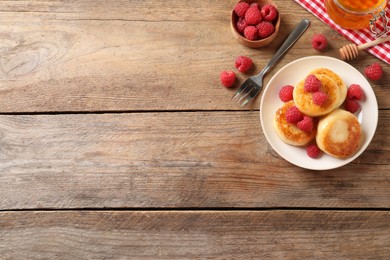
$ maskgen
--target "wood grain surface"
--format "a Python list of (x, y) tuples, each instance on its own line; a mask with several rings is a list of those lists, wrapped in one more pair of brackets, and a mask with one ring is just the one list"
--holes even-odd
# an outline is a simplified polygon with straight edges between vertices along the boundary
[(4, 259), (26, 258), (33, 259), (177, 259), (297, 259), (386, 259), (390, 253), (390, 213), (378, 211), (369, 212), (361, 211), (236, 211), (217, 211), (203, 212), (185, 211), (125, 212), (121, 211), (77, 212), (9, 212), (3, 213), (0, 222), (0, 249)]
[(201, 112), (62, 115), (33, 115), (1, 116), (0, 163), (0, 209), (46, 208), (159, 207), (374, 207), (390, 207), (390, 195), (389, 184), (390, 175), (389, 156), (390, 138), (386, 133), (390, 131), (390, 115), (387, 110), (380, 113), (379, 133), (368, 148), (356, 161), (342, 168), (321, 172), (305, 170), (286, 162), (269, 146), (261, 130), (258, 112)]
[[(301, 19), (308, 18), (312, 25), (267, 76), (265, 83), (280, 69), (290, 62), (303, 57), (315, 55), (338, 57), (338, 51), (347, 41), (292, 0), (275, 0), (281, 15), (281, 29), (273, 43), (261, 49), (250, 49), (239, 44), (230, 31), (229, 16), (235, 1), (176, 1), (93, 0), (59, 1), (27, 0), (23, 1), (0, 1), (0, 259), (330, 259), (387, 259), (390, 254), (390, 184), (390, 131), (389, 66), (363, 51), (358, 58), (349, 63), (362, 73), (365, 67), (375, 62), (382, 64), (384, 74), (380, 81), (370, 81), (377, 98), (379, 109), (378, 127), (372, 142), (361, 156), (346, 166), (328, 171), (311, 171), (294, 166), (279, 156), (269, 145), (262, 132), (259, 116), (260, 95), (249, 106), (241, 108), (231, 100), (233, 93), (246, 78), (259, 72), (271, 58), (290, 32)], [(224, 88), (218, 79), (222, 70), (235, 70), (234, 61), (238, 55), (250, 56), (255, 66), (248, 74), (238, 73), (236, 85), (230, 89)], [(311, 38), (318, 33), (324, 34), (330, 43), (324, 52), (315, 51), (311, 46)]]

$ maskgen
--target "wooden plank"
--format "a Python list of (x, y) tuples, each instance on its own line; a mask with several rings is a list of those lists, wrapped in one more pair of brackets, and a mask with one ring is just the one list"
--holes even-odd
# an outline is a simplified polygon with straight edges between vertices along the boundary
[(156, 211), (152, 212), (106, 211), (25, 212), (0, 212), (0, 251), (3, 259), (112, 259), (262, 259), (266, 258), (277, 259), (387, 259), (390, 254), (390, 212), (372, 211), (242, 211), (235, 212), (219, 211), (198, 212), (188, 211)]
[[(234, 59), (241, 54), (252, 57), (255, 62), (255, 69), (249, 74), (255, 74), (265, 65), (297, 22), (304, 17), (312, 18), (312, 26), (268, 76), (264, 83), (280, 68), (295, 59), (311, 55), (327, 55), (336, 57), (338, 48), (347, 42), (325, 25), (310, 15), (293, 1), (285, 1), (280, 6), (280, 12), (288, 15), (288, 19), (282, 19), (282, 29), (272, 45), (256, 50), (240, 46), (231, 33), (229, 25), (229, 12), (235, 1), (198, 1), (190, 5), (185, 2), (172, 0), (157, 4), (152, 1), (73, 1), (69, 2), (37, 1), (0, 1), (0, 57), (0, 113), (24, 112), (89, 111), (200, 110), (235, 110), (242, 109), (230, 100), (234, 89), (226, 89), (219, 83), (219, 73), (224, 70), (234, 70)], [(385, 86), (389, 80), (390, 68), (384, 64), (385, 75), (382, 80), (374, 85), (380, 108), (390, 108), (390, 103)], [(329, 49), (321, 54), (311, 48), (311, 37), (318, 32), (324, 33), (332, 42)], [(376, 59), (364, 53), (351, 63), (361, 71)], [(244, 109), (258, 109), (260, 98)], [(249, 75), (238, 73), (238, 86)], [(181, 11), (176, 11), (171, 6), (179, 6)]]
[(380, 111), (378, 131), (367, 151), (351, 164), (338, 169), (321, 172), (306, 170), (294, 166), (278, 156), (270, 147), (261, 131), (258, 112), (232, 111), (228, 112), (205, 112), (98, 114), (20, 115), (0, 116), (0, 205), (0, 209), (132, 207), (327, 207), (348, 207), (389, 208), (390, 146), (390, 111)]

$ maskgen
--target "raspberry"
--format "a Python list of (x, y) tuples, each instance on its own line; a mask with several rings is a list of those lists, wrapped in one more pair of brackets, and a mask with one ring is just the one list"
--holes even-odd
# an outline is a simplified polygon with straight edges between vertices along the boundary
[(291, 100), (293, 100), (293, 93), (294, 87), (290, 85), (285, 85), (287, 86), (283, 86), (279, 92), (279, 97), (283, 102), (287, 102)]
[(239, 17), (239, 18), (236, 24), (237, 31), (242, 34), (244, 31), (244, 30), (248, 25), (245, 19), (246, 18)]
[(245, 2), (238, 2), (234, 7), (234, 9), (233, 9), (236, 14), (240, 17), (244, 17), (247, 10), (248, 10), (249, 6), (249, 4)]
[(258, 30), (259, 38), (264, 39), (262, 38), (266, 38), (271, 35), (272, 35), (275, 30), (273, 24), (267, 21), (263, 21), (256, 25), (256, 27)]
[(353, 113), (357, 112), (360, 108), (360, 107), (359, 103), (356, 100), (348, 99), (345, 102), (345, 109), (350, 112)]
[(235, 66), (238, 70), (239, 71), (244, 73), (248, 71), (252, 66), (252, 62), (251, 58), (244, 56), (238, 56), (235, 62)]
[(302, 120), (303, 119), (303, 115), (301, 111), (295, 106), (292, 106), (288, 108), (286, 112), (286, 121), (289, 123), (294, 124)]
[(374, 81), (379, 80), (382, 76), (383, 73), (381, 65), (378, 63), (373, 63), (373, 64), (365, 68), (364, 72), (367, 77), (368, 78)]
[(261, 13), (263, 17), (264, 20), (267, 21), (272, 22), (277, 16), (278, 12), (275, 6), (270, 4), (265, 4), (261, 9)]
[(321, 86), (322, 85), (321, 81), (314, 75), (312, 73), (305, 78), (304, 85), (304, 90), (307, 92), (317, 92)]
[(222, 84), (226, 87), (231, 87), (235, 83), (236, 77), (235, 73), (232, 71), (222, 71), (220, 75), (220, 80)]
[(262, 21), (262, 16), (260, 10), (256, 7), (249, 7), (245, 14), (245, 18), (248, 24), (253, 25), (255, 25)]
[(252, 3), (251, 5), (250, 3), (250, 7), (254, 7), (260, 10), (260, 8), (259, 3)]
[(301, 121), (297, 122), (297, 127), (301, 130), (305, 132), (309, 132), (313, 130), (314, 125), (313, 120), (311, 117), (307, 116), (303, 116), (303, 119)]
[(258, 31), (255, 26), (250, 26), (252, 25), (248, 26), (244, 29), (244, 35), (247, 39), (252, 40), (256, 40), (258, 37)]
[(321, 150), (320, 149), (317, 145), (318, 144), (311, 144), (306, 147), (306, 149), (307, 155), (312, 158), (316, 158), (321, 154)]
[(360, 85), (356, 84), (352, 84), (348, 89), (347, 93), (347, 97), (348, 99), (352, 99), (361, 100), (364, 94), (364, 93)]
[(325, 36), (321, 34), (317, 34), (313, 36), (312, 41), (312, 47), (316, 50), (320, 51), (324, 50), (327, 46), (327, 40)]
[(327, 94), (320, 91), (318, 91), (313, 94), (313, 100), (314, 104), (319, 105), (317, 106), (322, 106), (327, 101), (328, 97), (328, 95)]

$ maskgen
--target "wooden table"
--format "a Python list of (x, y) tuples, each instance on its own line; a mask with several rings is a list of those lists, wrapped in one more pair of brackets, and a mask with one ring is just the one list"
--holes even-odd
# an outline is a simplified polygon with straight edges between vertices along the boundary
[[(384, 75), (380, 81), (371, 82), (379, 104), (379, 121), (376, 133), (367, 150), (353, 162), (341, 168), (325, 171), (312, 171), (297, 167), (284, 160), (271, 148), (263, 134), (259, 118), (260, 97), (243, 109), (230, 100), (234, 90), (224, 88), (219, 81), (219, 73), (226, 69), (234, 69), (234, 59), (240, 55), (252, 56), (256, 67), (252, 74), (257, 72), (265, 65), (288, 34), (302, 18), (311, 19), (311, 26), (268, 76), (265, 82), (277, 71), (293, 60), (312, 55), (337, 56), (337, 50), (348, 42), (292, 0), (276, 0), (282, 17), (281, 30), (273, 43), (261, 49), (249, 49), (239, 44), (229, 29), (229, 13), (235, 1), (134, 1), (112, 0), (32, 1), (0, 1), (0, 52), (0, 259), (7, 259), (242, 259), (341, 259), (388, 259), (390, 252), (390, 77), (389, 66), (365, 52), (350, 63), (361, 72), (374, 61), (383, 65)], [(325, 52), (318, 52), (311, 48), (311, 38), (316, 33), (325, 34), (331, 44)], [(245, 78), (245, 74), (237, 73), (240, 83)]]

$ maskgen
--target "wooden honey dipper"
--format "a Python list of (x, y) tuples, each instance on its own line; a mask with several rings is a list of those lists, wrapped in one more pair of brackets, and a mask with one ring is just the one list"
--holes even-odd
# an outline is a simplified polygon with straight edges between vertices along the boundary
[(342, 60), (351, 60), (357, 57), (359, 53), (359, 50), (362, 50), (390, 40), (390, 35), (388, 35), (388, 36), (371, 41), (360, 45), (352, 44), (348, 44), (339, 49), (339, 54)]

